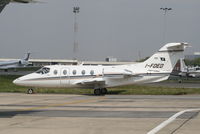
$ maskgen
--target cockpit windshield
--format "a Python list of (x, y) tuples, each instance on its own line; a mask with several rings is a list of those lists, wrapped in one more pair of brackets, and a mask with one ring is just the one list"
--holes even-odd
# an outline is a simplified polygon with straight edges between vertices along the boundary
[(42, 68), (35, 72), (35, 73), (42, 74), (46, 74), (50, 72), (50, 68), (44, 67)]

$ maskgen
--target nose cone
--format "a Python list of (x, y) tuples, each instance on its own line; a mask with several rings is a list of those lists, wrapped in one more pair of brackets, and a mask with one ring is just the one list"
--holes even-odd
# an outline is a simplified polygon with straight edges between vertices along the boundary
[(13, 82), (14, 84), (19, 85), (21, 84), (19, 83), (22, 83), (20, 79), (18, 78), (19, 79), (15, 79)]
[(18, 78), (13, 81), (14, 84), (22, 86), (26, 86), (27, 82), (26, 83), (26, 78), (25, 80), (23, 75), (22, 77)]
[(34, 83), (30, 80), (34, 78), (34, 74), (29, 74), (18, 78), (13, 81), (14, 84), (22, 86), (32, 86), (33, 84)]

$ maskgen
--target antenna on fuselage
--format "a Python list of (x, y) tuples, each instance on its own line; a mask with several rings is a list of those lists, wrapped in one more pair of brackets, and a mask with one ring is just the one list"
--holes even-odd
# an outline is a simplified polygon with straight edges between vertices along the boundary
[[(78, 23), (77, 18), (80, 11), (80, 8), (77, 3), (76, 3), (74, 7), (73, 6), (74, 20), (74, 36), (73, 51), (74, 57), (73, 57), (76, 61), (78, 57), (77, 56), (79, 44), (78, 41)], [(78, 0), (74, 0), (77, 1), (78, 3)]]

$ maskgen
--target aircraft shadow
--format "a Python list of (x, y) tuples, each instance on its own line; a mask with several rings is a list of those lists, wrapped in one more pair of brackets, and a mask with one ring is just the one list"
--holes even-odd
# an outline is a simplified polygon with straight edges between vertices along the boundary
[(30, 114), (36, 112), (40, 112), (38, 111), (0, 111), (0, 118), (11, 118), (18, 115), (23, 115)]
[(113, 95), (117, 95), (122, 93), (126, 91), (127, 90), (118, 90), (116, 91), (108, 91), (108, 93), (106, 94)]
[[(117, 95), (122, 93), (126, 91), (127, 90), (123, 90), (111, 91), (108, 90), (108, 93), (105, 95)], [(93, 94), (84, 94), (82, 95), (91, 96), (96, 96)]]

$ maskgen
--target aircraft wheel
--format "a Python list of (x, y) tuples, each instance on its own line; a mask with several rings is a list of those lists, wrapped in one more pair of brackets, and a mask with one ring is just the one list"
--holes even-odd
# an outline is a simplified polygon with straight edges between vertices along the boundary
[(31, 88), (27, 90), (27, 94), (33, 94), (34, 92), (35, 91)]
[(106, 88), (102, 88), (101, 90), (101, 94), (103, 94), (103, 95), (107, 94), (107, 89)]
[(98, 95), (97, 96), (101, 95), (101, 90), (99, 89), (95, 89), (94, 91), (94, 95)]

